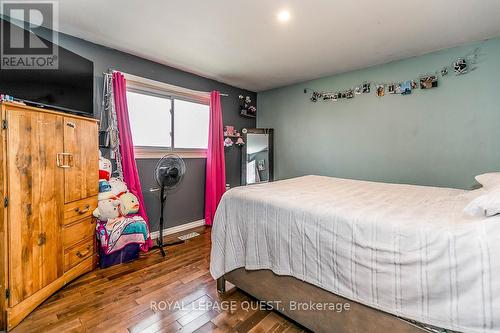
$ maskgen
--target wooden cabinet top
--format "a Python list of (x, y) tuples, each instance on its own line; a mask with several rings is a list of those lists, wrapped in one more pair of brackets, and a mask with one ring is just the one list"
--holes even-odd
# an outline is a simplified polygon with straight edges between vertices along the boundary
[(54, 110), (46, 108), (41, 108), (30, 106), (25, 105), (20, 103), (10, 102), (2, 101), (4, 102), (0, 102), (0, 104), (1, 108), (5, 107), (10, 109), (29, 110), (47, 113), (54, 114), (63, 115), (61, 116), (75, 118), (89, 121), (98, 122), (100, 120), (90, 117), (81, 116)]

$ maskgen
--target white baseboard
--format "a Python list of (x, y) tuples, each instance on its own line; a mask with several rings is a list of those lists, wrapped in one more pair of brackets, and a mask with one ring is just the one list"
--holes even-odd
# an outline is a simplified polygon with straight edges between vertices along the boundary
[[(187, 230), (205, 225), (205, 221), (206, 220), (202, 219), (196, 221), (169, 228), (167, 228), (163, 230), (163, 234), (164, 236), (180, 232)], [(155, 239), (159, 238), (159, 231), (154, 231), (156, 232), (151, 232), (151, 239)]]

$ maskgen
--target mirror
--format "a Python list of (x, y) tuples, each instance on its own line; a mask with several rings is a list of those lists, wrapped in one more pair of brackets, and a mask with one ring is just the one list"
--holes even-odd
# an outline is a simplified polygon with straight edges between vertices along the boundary
[(245, 144), (242, 150), (242, 177), (241, 181), (242, 185), (246, 185), (273, 181), (273, 129), (257, 129), (243, 129), (242, 132)]

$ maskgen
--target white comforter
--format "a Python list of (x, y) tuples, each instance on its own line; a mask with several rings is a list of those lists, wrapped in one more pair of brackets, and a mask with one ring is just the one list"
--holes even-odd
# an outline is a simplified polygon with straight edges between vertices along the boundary
[(500, 217), (474, 218), (466, 216), (462, 211), (465, 205), (484, 190), (466, 191), (452, 189), (368, 182), (316, 176), (306, 176), (277, 182), (236, 188), (227, 192), (223, 197), (217, 211), (212, 232), (211, 273), (215, 279), (241, 266), (247, 269), (269, 269), (280, 275), (289, 275), (350, 299), (390, 313), (440, 327), (466, 332), (500, 332)]

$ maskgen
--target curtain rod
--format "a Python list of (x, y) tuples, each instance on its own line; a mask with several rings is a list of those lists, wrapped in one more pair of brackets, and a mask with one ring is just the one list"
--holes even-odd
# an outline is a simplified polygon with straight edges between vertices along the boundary
[[(126, 76), (139, 79), (138, 80), (138, 81), (142, 80), (143, 81), (149, 81), (158, 82), (159, 84), (166, 85), (170, 85), (170, 84), (146, 78), (145, 78), (131, 74), (126, 73), (115, 70), (110, 69), (111, 73), (107, 72), (103, 72), (104, 75), (112, 75), (112, 73), (117, 72), (124, 74)], [(206, 94), (210, 94), (210, 92), (202, 91), (195, 90), (187, 88), (176, 86), (175, 87), (192, 91), (193, 93)], [(220, 93), (220, 96), (224, 97), (228, 97), (230, 95), (226, 93)]]

